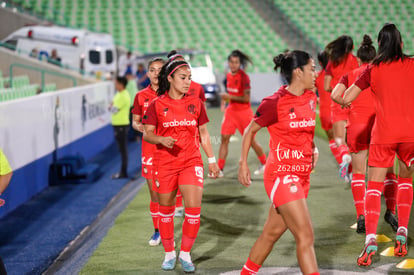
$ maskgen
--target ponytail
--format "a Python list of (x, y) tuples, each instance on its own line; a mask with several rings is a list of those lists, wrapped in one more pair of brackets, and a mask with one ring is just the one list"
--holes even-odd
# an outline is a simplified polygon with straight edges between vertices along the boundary
[(280, 54), (272, 59), (275, 65), (274, 70), (277, 71), (280, 67), (280, 71), (283, 77), (287, 80), (288, 84), (290, 84), (292, 80), (293, 72), (296, 68), (301, 68), (299, 69), (303, 70), (303, 66), (307, 65), (311, 57), (307, 52), (296, 50), (293, 51), (281, 54)]
[(369, 35), (365, 34), (363, 37), (363, 40), (357, 52), (357, 56), (361, 61), (363, 63), (368, 63), (372, 61), (375, 57), (376, 55), (376, 51), (374, 45), (373, 47), (373, 42)]

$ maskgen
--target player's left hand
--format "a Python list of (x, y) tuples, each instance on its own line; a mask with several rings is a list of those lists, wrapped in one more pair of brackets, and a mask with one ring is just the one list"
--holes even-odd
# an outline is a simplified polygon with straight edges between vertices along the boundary
[(209, 163), (208, 167), (209, 171), (208, 175), (211, 179), (212, 178), (216, 179), (219, 175), (220, 170), (217, 164), (218, 163)]

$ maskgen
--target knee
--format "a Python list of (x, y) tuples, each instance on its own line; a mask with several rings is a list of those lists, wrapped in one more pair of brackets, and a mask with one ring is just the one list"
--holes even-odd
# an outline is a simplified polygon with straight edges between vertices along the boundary
[(262, 234), (262, 238), (267, 242), (271, 243), (275, 243), (286, 230), (286, 228), (275, 228), (271, 230), (264, 230)]
[(309, 229), (304, 229), (295, 236), (296, 242), (298, 247), (308, 247), (313, 246), (314, 242), (314, 233), (312, 228), (307, 228)]
[(221, 138), (221, 144), (226, 145), (228, 145), (230, 140), (230, 136), (226, 135), (222, 135)]

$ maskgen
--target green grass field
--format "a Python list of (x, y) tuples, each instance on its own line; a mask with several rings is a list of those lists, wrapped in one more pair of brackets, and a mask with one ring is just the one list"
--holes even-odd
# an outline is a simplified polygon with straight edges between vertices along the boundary
[[(238, 183), (237, 177), (241, 138), (238, 133), (235, 139), (230, 145), (224, 178), (214, 180), (206, 178), (204, 190), (200, 231), (192, 251), (192, 258), (196, 266), (196, 274), (218, 274), (241, 269), (255, 240), (260, 234), (270, 206), (270, 202), (266, 194), (260, 177), (255, 177), (250, 188), (246, 188)], [(339, 178), (337, 165), (330, 153), (326, 139), (317, 137), (315, 141), (320, 151), (320, 159), (311, 179), (311, 186), (308, 201), (315, 232), (315, 248), (320, 269), (330, 269), (323, 274), (334, 274), (340, 272), (347, 275), (351, 272), (384, 274), (397, 273), (405, 274), (414, 270), (402, 270), (394, 267), (404, 259), (393, 257), (376, 256), (376, 262), (369, 268), (357, 267), (356, 259), (362, 249), (365, 236), (357, 233), (349, 227), (357, 221), (350, 187)], [(145, 185), (136, 197), (116, 220), (113, 226), (83, 269), (81, 274), (184, 274), (179, 263), (174, 271), (166, 272), (160, 268), (164, 255), (162, 246), (148, 247), (148, 240), (152, 232), (152, 223), (149, 211), (149, 193)], [(277, 242), (271, 254), (262, 267), (297, 267), (295, 243), (289, 231)], [(215, 153), (218, 154), (220, 129), (222, 114), (219, 109), (212, 108), (207, 111), (211, 122), (208, 125)], [(394, 240), (395, 235), (383, 219), (385, 209), (383, 201), (381, 216), (378, 226), (378, 234), (384, 234)], [(178, 251), (180, 246), (182, 218), (175, 218), (175, 237)], [(258, 141), (268, 151), (268, 134), (266, 129), (262, 129), (257, 136)], [(256, 169), (259, 164), (253, 151), (249, 155), (250, 170)], [(378, 252), (394, 245), (394, 241), (386, 243), (379, 243)], [(414, 258), (414, 250), (409, 237), (409, 255), (405, 258)], [(283, 272), (270, 271), (264, 268), (262, 274), (287, 274)], [(409, 228), (413, 228), (412, 218)], [(319, 129), (317, 133), (324, 133)]]

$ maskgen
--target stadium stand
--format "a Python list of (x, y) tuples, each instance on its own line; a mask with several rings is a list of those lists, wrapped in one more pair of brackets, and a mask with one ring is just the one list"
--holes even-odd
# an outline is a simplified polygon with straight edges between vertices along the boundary
[[(398, 0), (392, 1), (380, 0), (342, 1), (320, 0), (303, 0), (295, 1), (273, 0), (274, 4), (292, 20), (322, 48), (328, 43), (340, 35), (347, 34), (352, 36), (356, 45), (362, 41), (363, 34), (368, 34), (375, 39), (381, 26), (387, 22), (391, 22), (397, 25), (403, 35), (405, 52), (410, 53), (414, 53), (414, 33), (411, 27), (411, 19), (414, 15), (414, 6), (411, 0)], [(374, 6), (376, 12), (372, 12)]]
[(253, 58), (254, 65), (248, 69), (253, 72), (268, 72), (272, 70), (271, 58), (277, 53), (286, 49), (287, 45), (265, 22), (245, 0), (214, 0), (210, 1), (196, 0), (164, 0), (160, 1), (138, 0), (113, 1), (105, 0), (100, 1), (94, 0), (85, 1), (81, 0), (16, 0), (12, 3), (20, 5), (57, 24), (78, 28), (86, 28), (91, 30), (112, 33), (117, 44), (144, 53), (166, 51), (176, 48), (190, 48), (210, 51), (213, 62), (220, 71), (224, 64), (228, 54), (234, 49), (239, 47)]

